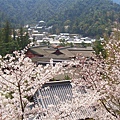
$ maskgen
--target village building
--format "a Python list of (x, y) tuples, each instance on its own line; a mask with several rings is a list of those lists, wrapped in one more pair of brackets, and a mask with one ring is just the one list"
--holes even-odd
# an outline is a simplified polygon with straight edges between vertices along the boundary
[(93, 51), (92, 47), (80, 48), (72, 47), (74, 48), (68, 47), (60, 47), (56, 46), (58, 47), (48, 46), (37, 46), (29, 48), (27, 52), (26, 51), (26, 56), (32, 59), (33, 61), (33, 62), (41, 64), (45, 64), (49, 63), (51, 58), (52, 58), (55, 63), (55, 61), (60, 62), (62, 62), (64, 60), (69, 60), (74, 59), (79, 56), (79, 57), (82, 56), (87, 57), (91, 57), (93, 53)]
[[(33, 97), (32, 97), (34, 102), (35, 103), (27, 107), (31, 108), (30, 109), (34, 107), (36, 104), (39, 107), (43, 106), (42, 107), (43, 109), (47, 109), (49, 106), (53, 106), (53, 108), (51, 108), (54, 112), (58, 112), (59, 111), (59, 107), (58, 106), (63, 103), (72, 101), (73, 97), (72, 86), (70, 81), (69, 80), (66, 80), (62, 81), (53, 81), (45, 83), (42, 87), (42, 88), (36, 90), (36, 92), (35, 92)], [(93, 112), (96, 112), (96, 107), (94, 106), (88, 106), (88, 108), (85, 108), (81, 106), (76, 112), (74, 115), (71, 114), (66, 118), (70, 120), (74, 118), (74, 119), (79, 120), (77, 119), (82, 120), (86, 120), (90, 118)], [(41, 114), (30, 115), (29, 120), (34, 120), (38, 119), (41, 120), (47, 115), (44, 113), (39, 113)], [(80, 94), (87, 94), (86, 88), (87, 89), (89, 89), (84, 86), (80, 86), (78, 92)]]

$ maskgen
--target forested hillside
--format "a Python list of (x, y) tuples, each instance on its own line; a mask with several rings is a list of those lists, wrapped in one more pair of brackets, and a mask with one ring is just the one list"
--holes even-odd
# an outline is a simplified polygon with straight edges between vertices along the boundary
[[(10, 22), (17, 24), (16, 23), (23, 25), (29, 23), (31, 24), (36, 22), (37, 21), (41, 20), (41, 19), (46, 21), (47, 20), (57, 13), (62, 12), (60, 11), (65, 11), (67, 9), (71, 7), (71, 5), (76, 4), (74, 3), (78, 0), (0, 0), (0, 10), (5, 12), (3, 13), (6, 15), (7, 15), (10, 20)], [(3, 20), (3, 17), (1, 17), (1, 20)]]
[(6, 20), (10, 22), (12, 26), (22, 26), (26, 24), (30, 24), (31, 25), (36, 23), (41, 20), (47, 21), (47, 25), (53, 25), (53, 31), (51, 32), (55, 33), (64, 32), (77, 33), (90, 36), (95, 36), (97, 35), (102, 37), (103, 33), (110, 34), (111, 30), (111, 27), (116, 20), (120, 22), (120, 5), (114, 3), (110, 0), (0, 0), (0, 23), (1, 27)]
[[(100, 1), (92, 0), (79, 0), (71, 9), (67, 10), (62, 14), (58, 15), (60, 16), (52, 19), (56, 19), (53, 21), (65, 21), (64, 22), (64, 26), (65, 25), (69, 26), (67, 31), (73, 33), (77, 33), (90, 36), (94, 36), (98, 35), (99, 36), (103, 36), (104, 33), (109, 34), (111, 33), (111, 28), (113, 24), (113, 22), (118, 21), (119, 23), (120, 19), (120, 5), (114, 4), (111, 1), (107, 0), (98, 0)], [(55, 28), (59, 28), (59, 32), (60, 31), (65, 31), (64, 27), (62, 25), (63, 23), (61, 24), (56, 24)], [(59, 23), (61, 22), (56, 22)], [(56, 29), (57, 30), (58, 32), (58, 29)]]

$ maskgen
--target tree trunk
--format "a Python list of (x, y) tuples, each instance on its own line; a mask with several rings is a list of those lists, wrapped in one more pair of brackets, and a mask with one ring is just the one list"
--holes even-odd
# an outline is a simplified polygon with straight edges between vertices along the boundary
[[(22, 98), (21, 94), (22, 96), (21, 92), (20, 83), (18, 83), (18, 87), (20, 100), (21, 108), (23, 114), (24, 113), (24, 108)], [(24, 119), (24, 117), (22, 113), (21, 119), (22, 120)]]

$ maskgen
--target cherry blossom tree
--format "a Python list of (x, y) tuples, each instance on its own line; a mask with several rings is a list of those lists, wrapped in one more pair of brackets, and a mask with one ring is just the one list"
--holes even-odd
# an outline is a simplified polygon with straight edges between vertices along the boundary
[[(117, 39), (115, 33), (114, 33), (105, 44), (105, 49), (107, 54), (107, 58), (105, 60), (102, 56), (98, 58), (97, 56), (93, 56), (92, 58), (86, 58), (79, 56), (78, 56), (77, 60), (74, 60), (66, 63), (68, 66), (66, 72), (72, 79), (71, 83), (73, 87), (73, 97), (72, 101), (69, 101), (66, 103), (58, 105), (59, 107), (59, 111), (55, 112), (51, 112), (52, 110), (47, 113), (50, 113), (46, 115), (44, 119), (48, 119), (63, 120), (70, 120), (75, 119), (73, 120), (81, 119), (80, 117), (80, 108), (83, 109), (87, 109), (92, 106), (95, 106), (96, 110), (93, 112), (91, 112), (91, 115), (86, 114), (81, 118), (85, 118), (84, 119), (88, 117), (97, 120), (97, 119), (102, 120), (116, 120), (120, 119), (120, 39), (118, 35), (119, 35), (117, 32)], [(81, 86), (85, 86), (86, 88), (86, 94), (80, 94), (79, 90)], [(79, 116), (77, 119), (76, 116)]]
[[(8, 120), (15, 119), (26, 119), (26, 115), (30, 112), (34, 115), (34, 112), (40, 114), (41, 112), (45, 114), (45, 116), (42, 116), (44, 120), (75, 120), (80, 119), (80, 109), (88, 109), (91, 107), (95, 107), (96, 110), (90, 114), (86, 114), (81, 118), (87, 118), (87, 117), (100, 120), (116, 120), (120, 119), (120, 61), (120, 42), (118, 38), (117, 40), (114, 33), (106, 44), (105, 49), (107, 53), (107, 58), (105, 59), (99, 56), (99, 58), (96, 56), (89, 58), (78, 56), (76, 60), (66, 61), (62, 63), (59, 63), (53, 66), (53, 62), (51, 58), (51, 64), (44, 67), (40, 65), (36, 66), (28, 57), (27, 59), (23, 53), (14, 52), (14, 56), (8, 55), (7, 54), (4, 58), (0, 57), (0, 86), (1, 90), (0, 103), (1, 107), (2, 119)], [(59, 104), (56, 106), (49, 106), (47, 110), (36, 106), (33, 111), (26, 110), (26, 107), (29, 103), (29, 98), (33, 95), (35, 91), (48, 81), (55, 75), (59, 74), (64, 73), (70, 76), (73, 90), (73, 99), (64, 103)], [(82, 95), (79, 91), (82, 85), (85, 87), (86, 93)], [(59, 108), (57, 112), (52, 108), (57, 107)]]
[[(76, 120), (81, 119), (92, 118), (96, 120), (98, 119), (103, 120), (111, 120), (109, 119), (117, 120), (118, 118), (119, 117), (115, 117), (109, 110), (108, 112), (106, 105), (110, 102), (102, 103), (104, 102), (103, 100), (109, 101), (108, 100), (108, 99), (106, 96), (106, 95), (111, 96), (108, 94), (109, 90), (107, 92), (104, 88), (104, 86), (111, 86), (104, 78), (103, 80), (103, 75), (105, 67), (105, 61), (101, 59), (102, 60), (93, 58), (89, 59), (82, 57), (82, 58), (78, 58), (78, 60), (67, 62), (68, 66), (66, 69), (66, 74), (69, 74), (72, 79), (71, 84), (72, 84), (73, 92), (73, 97), (71, 101), (62, 102), (56, 106), (50, 106), (44, 111), (45, 115), (43, 116), (42, 117), (43, 120), (50, 120), (48, 119), (57, 120)], [(59, 108), (57, 110), (53, 108), (55, 107)], [(83, 88), (82, 93), (81, 92), (81, 87)], [(81, 112), (81, 110), (87, 112)]]
[[(120, 33), (117, 31), (112, 34), (108, 41), (106, 41), (105, 49), (107, 53), (107, 58), (105, 59), (102, 58), (102, 56), (98, 58), (96, 57), (91, 58), (93, 59), (87, 60), (86, 59), (86, 58), (79, 59), (79, 63), (76, 64), (76, 70), (72, 71), (73, 75), (73, 83), (75, 83), (77, 87), (83, 85), (90, 87), (93, 91), (92, 92), (94, 93), (96, 91), (95, 99), (93, 99), (95, 104), (97, 102), (96, 106), (98, 104), (100, 108), (98, 109), (99, 113), (94, 115), (93, 118), (97, 118), (96, 117), (103, 120), (110, 119), (116, 120), (120, 119), (120, 37)], [(99, 96), (97, 97), (96, 95), (98, 94)], [(75, 63), (76, 62), (72, 63), (75, 64)], [(77, 77), (77, 78), (74, 77), (78, 76)], [(78, 97), (80, 96), (78, 95), (77, 95)], [(104, 110), (104, 115), (103, 113)], [(79, 76), (79, 80), (78, 78)]]
[(39, 88), (46, 82), (53, 78), (53, 76), (57, 74), (62, 72), (61, 66), (63, 65), (57, 64), (55, 65), (57, 66), (50, 65), (46, 65), (45, 67), (41, 65), (35, 65), (29, 58), (25, 57), (25, 54), (16, 51), (16, 52), (13, 53), (13, 55), (7, 55), (4, 57), (0, 57), (0, 102), (1, 116), (3, 120), (14, 120), (21, 119), (21, 120), (25, 119), (25, 116), (29, 111), (24, 110), (29, 103), (31, 97), (38, 88)]
[(105, 95), (104, 96), (101, 100), (102, 103), (106, 110), (117, 119), (120, 119), (120, 35), (119, 37), (120, 33), (117, 31), (115, 32), (114, 32), (109, 40), (106, 44), (106, 47), (105, 48), (107, 51), (108, 56), (106, 60), (105, 58), (104, 65), (104, 67), (102, 75), (102, 79), (106, 82), (102, 88), (101, 93)]

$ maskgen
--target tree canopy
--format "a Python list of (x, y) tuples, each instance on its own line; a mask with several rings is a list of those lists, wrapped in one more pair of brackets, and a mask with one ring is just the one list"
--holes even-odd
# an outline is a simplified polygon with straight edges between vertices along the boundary
[(20, 29), (16, 30), (13, 28), (11, 28), (11, 26), (9, 22), (7, 21), (4, 27), (2, 28), (0, 28), (0, 55), (5, 56), (7, 54), (12, 54), (13, 51), (17, 50), (21, 50), (25, 48), (25, 46), (29, 45), (27, 44), (30, 43), (28, 33), (26, 32), (25, 34), (23, 28), (21, 27)]
[[(48, 25), (54, 25), (54, 30), (52, 31), (58, 33), (58, 31), (62, 32), (79, 33), (84, 35), (93, 36), (93, 37), (97, 35), (102, 37), (103, 33), (110, 34), (113, 22), (117, 21), (115, 20), (120, 20), (120, 12), (119, 14), (120, 9), (120, 5), (114, 3), (110, 0), (98, 0), (100, 1), (92, 0), (43, 0), (26, 0), (28, 1), (20, 0), (11, 0), (13, 1), (5, 0), (1, 0), (0, 3), (0, 15), (1, 25), (3, 25), (3, 21), (8, 19), (10, 23), (14, 26), (19, 26), (27, 24), (33, 25), (34, 24), (41, 20), (44, 20), (47, 24)], [(67, 25), (67, 29), (66, 31), (66, 27)]]

